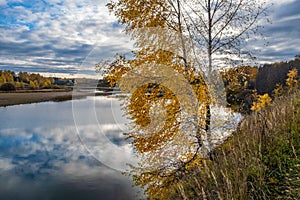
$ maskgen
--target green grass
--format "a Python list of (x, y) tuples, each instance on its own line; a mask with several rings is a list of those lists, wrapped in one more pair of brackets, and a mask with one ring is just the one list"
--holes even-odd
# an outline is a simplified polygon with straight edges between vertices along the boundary
[(284, 134), (280, 135), (273, 139), (272, 144), (266, 148), (263, 158), (263, 162), (267, 167), (265, 175), (266, 182), (266, 186), (265, 190), (269, 197), (275, 198), (290, 199), (300, 199), (300, 156), (300, 144), (299, 135), (300, 125), (299, 121), (298, 121), (300, 117), (299, 112), (300, 106), (297, 102), (297, 105), (296, 109), (299, 110), (296, 113), (295, 118), (288, 128)]

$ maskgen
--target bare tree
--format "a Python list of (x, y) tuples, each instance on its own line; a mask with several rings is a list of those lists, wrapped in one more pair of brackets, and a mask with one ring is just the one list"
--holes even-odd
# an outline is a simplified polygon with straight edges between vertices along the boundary
[(220, 58), (213, 58), (214, 55), (224, 58), (229, 58), (235, 56), (240, 59), (244, 55), (250, 55), (251, 51), (247, 50), (243, 45), (251, 36), (255, 37), (255, 35), (259, 34), (260, 20), (267, 15), (266, 11), (268, 7), (265, 1), (255, 0), (196, 0), (192, 1), (188, 0), (168, 0), (168, 3), (174, 8), (176, 2), (178, 9), (177, 14), (181, 15), (181, 24), (185, 26), (185, 30), (189, 36), (197, 46), (197, 49), (202, 52), (207, 61), (204, 65), (208, 68), (208, 75), (213, 69), (214, 65), (214, 61), (220, 60)]

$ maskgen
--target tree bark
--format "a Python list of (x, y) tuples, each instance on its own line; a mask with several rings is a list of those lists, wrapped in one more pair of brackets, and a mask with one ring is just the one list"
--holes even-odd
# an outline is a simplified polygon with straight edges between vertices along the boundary
[(207, 50), (208, 52), (207, 51), (208, 57), (208, 77), (211, 74), (212, 70), (212, 24), (211, 7), (211, 0), (208, 0), (208, 6), (207, 4), (208, 14), (208, 46)]

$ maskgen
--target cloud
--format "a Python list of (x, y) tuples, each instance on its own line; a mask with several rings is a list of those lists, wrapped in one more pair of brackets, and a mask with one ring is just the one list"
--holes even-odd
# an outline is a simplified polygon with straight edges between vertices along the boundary
[(5, 158), (0, 158), (0, 168), (1, 172), (3, 169), (4, 171), (11, 170), (15, 167), (14, 166), (12, 163), (11, 159)]
[(25, 0), (22, 2), (9, 2), (5, 8), (0, 8), (1, 12), (0, 17), (0, 27), (1, 33), (0, 40), (0, 68), (5, 69), (9, 68), (28, 71), (46, 71), (47, 69), (51, 72), (66, 72), (66, 66), (70, 69), (69, 73), (75, 73), (81, 70), (93, 70), (93, 67), (81, 69), (81, 64), (93, 49), (97, 46), (105, 46), (99, 53), (99, 60), (103, 57), (112, 57), (116, 52), (129, 51), (130, 47), (129, 40), (122, 31), (122, 27), (116, 24), (116, 19), (108, 11), (105, 5), (108, 1), (99, 0), (97, 1), (86, 0), (64, 1), (49, 0), (47, 1), (33, 1)]
[(6, 0), (0, 0), (0, 6), (5, 6), (6, 4)]
[(299, 54), (300, 50), (300, 12), (297, 8), (300, 6), (299, 1), (291, 0), (283, 2), (281, 1), (270, 2), (275, 4), (269, 8), (269, 18), (271, 19), (271, 23), (263, 24), (264, 28), (260, 30), (264, 36), (265, 40), (256, 38), (251, 38), (248, 43), (247, 48), (253, 50), (260, 64), (293, 60), (295, 55)]
[(292, 16), (298, 15), (300, 14), (299, 11), (300, 2), (296, 0), (292, 0), (290, 1), (286, 1), (280, 4), (276, 4), (275, 6), (276, 12), (274, 12), (275, 18), (276, 20)]
[(300, 41), (300, 14), (299, 10), (300, 2), (298, 1), (292, 1), (279, 6), (276, 6), (273, 15), (273, 23), (267, 26), (264, 32), (270, 45), (264, 51), (263, 55), (267, 58), (272, 59), (278, 61), (284, 61), (293, 59), (295, 55), (297, 55), (300, 51), (300, 45), (299, 47)]
[[(94, 70), (93, 66), (97, 62), (102, 59), (112, 58), (117, 52), (128, 53), (132, 50), (133, 42), (123, 31), (123, 26), (119, 25), (116, 18), (109, 12), (105, 5), (110, 0), (47, 0), (43, 1), (33, 0), (14, 0), (10, 1), (0, 0), (0, 69), (11, 69), (17, 71), (44, 72), (57, 73), (66, 73), (93, 74)], [(269, 47), (263, 47), (263, 41), (251, 42), (248, 47), (258, 49), (262, 49), (257, 56), (260, 62), (268, 61), (276, 61), (292, 59), (294, 55), (299, 54), (299, 35), (299, 1), (292, 0), (284, 1), (269, 1), (275, 5), (270, 8), (270, 13), (273, 23), (269, 25), (265, 25), (264, 33), (268, 42), (270, 43)], [(268, 57), (271, 53), (272, 57)]]

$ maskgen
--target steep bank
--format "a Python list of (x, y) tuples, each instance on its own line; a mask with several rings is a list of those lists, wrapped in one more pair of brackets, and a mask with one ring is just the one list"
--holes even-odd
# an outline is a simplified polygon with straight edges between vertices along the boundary
[(259, 199), (300, 199), (300, 138), (299, 134), (300, 130), (300, 93), (275, 100), (272, 105), (259, 112), (255, 112), (250, 115), (245, 117), (235, 133), (225, 142), (213, 151), (210, 158), (204, 159), (201, 167), (191, 170), (180, 180), (174, 184), (168, 196), (172, 199)]

